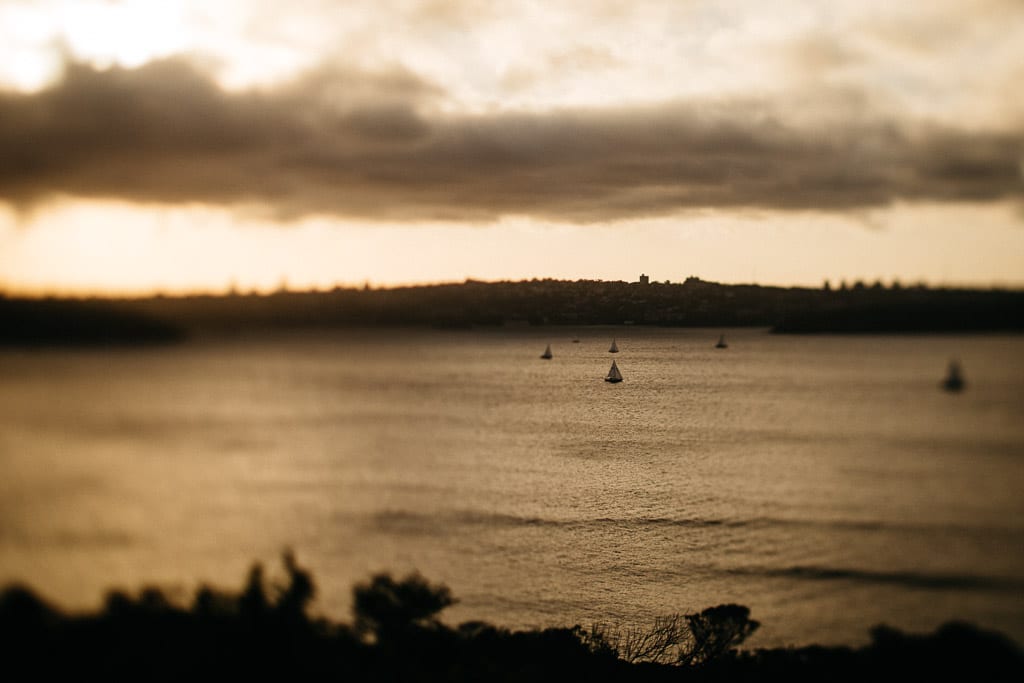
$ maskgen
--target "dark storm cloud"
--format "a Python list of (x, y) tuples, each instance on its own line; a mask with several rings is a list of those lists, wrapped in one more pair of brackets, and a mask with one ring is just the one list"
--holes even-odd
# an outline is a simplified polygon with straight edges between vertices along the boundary
[(158, 202), (267, 203), (283, 218), (319, 213), (358, 218), (484, 220), (511, 213), (567, 221), (591, 221), (660, 214), (696, 207), (847, 210), (883, 205), (894, 200), (992, 200), (1022, 196), (1021, 160), (1024, 155), (1024, 132), (975, 132), (856, 117), (842, 124), (792, 124), (783, 107), (757, 102), (671, 103), (658, 106), (563, 110), (540, 113), (453, 114), (442, 111), (443, 92), (406, 72), (364, 73), (324, 69), (276, 90), (227, 93), (183, 61), (165, 60), (134, 70), (98, 70), (72, 63), (62, 81), (38, 94), (0, 94), (0, 197), (24, 207), (58, 194)]

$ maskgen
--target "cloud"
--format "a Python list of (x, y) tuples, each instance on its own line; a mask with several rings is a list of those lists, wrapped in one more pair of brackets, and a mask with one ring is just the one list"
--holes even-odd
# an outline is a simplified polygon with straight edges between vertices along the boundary
[[(961, 130), (859, 112), (818, 118), (797, 111), (797, 101), (738, 99), (675, 101), (654, 105), (467, 114), (446, 112), (443, 90), (405, 70), (367, 71), (323, 68), (276, 89), (229, 93), (183, 59), (166, 59), (135, 69), (100, 69), (69, 63), (64, 79), (38, 94), (0, 93), (0, 198), (24, 208), (58, 195), (169, 203), (199, 202), (219, 205), (266, 204), (281, 218), (326, 214), (360, 219), (489, 221), (507, 214), (582, 223), (666, 214), (693, 207), (850, 210), (881, 206), (897, 200), (988, 201), (1022, 197), (1021, 161), (1024, 156), (1024, 130)], [(828, 90), (815, 95), (828, 101)]]
[(566, 83), (589, 73), (610, 70), (623, 66), (623, 61), (609, 50), (582, 44), (562, 49), (550, 54), (541, 55), (536, 66), (531, 67), (517, 66), (506, 69), (499, 81), (505, 92), (513, 92), (532, 88), (546, 81), (551, 82), (553, 73), (558, 75), (557, 84), (564, 88)]

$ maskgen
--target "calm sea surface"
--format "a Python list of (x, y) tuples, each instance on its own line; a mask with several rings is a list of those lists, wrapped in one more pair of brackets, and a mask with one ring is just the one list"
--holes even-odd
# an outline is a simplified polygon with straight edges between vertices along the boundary
[[(481, 619), (510, 627), (647, 622), (655, 615), (739, 601), (763, 624), (749, 645), (866, 642), (868, 627), (881, 622), (920, 631), (959, 617), (1024, 640), (1024, 336), (775, 336), (759, 330), (726, 330), (729, 349), (713, 349), (720, 330), (624, 328), (471, 331), (352, 331), (285, 335), (257, 340), (202, 340), (154, 350), (0, 352), (0, 582), (24, 580), (61, 605), (78, 608), (98, 606), (107, 588), (160, 584), (188, 597), (200, 581), (237, 588), (254, 560), (277, 574), (281, 549), (291, 546), (319, 583), (318, 611), (347, 620), (351, 585), (377, 571), (418, 571), (450, 586), (461, 603), (446, 613), (448, 622)], [(958, 396), (938, 389), (948, 361), (960, 357), (969, 386)], [(602, 381), (614, 358), (626, 380), (617, 386)], [(549, 342), (555, 358), (538, 358)], [(614, 336), (621, 353), (607, 353)]]

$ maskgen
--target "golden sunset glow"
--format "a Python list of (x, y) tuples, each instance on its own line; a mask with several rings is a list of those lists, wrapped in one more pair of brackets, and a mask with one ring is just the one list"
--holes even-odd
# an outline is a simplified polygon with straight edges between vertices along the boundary
[(1013, 0), (911, 3), (703, 2), (489, 3), (461, 0), (390, 2), (365, 6), (308, 0), (272, 10), (260, 2), (0, 2), (0, 271), (0, 288), (27, 293), (145, 293), (297, 288), (533, 277), (631, 279), (643, 271), (662, 281), (694, 275), (718, 281), (819, 285), (824, 279), (925, 281), (936, 284), (1024, 286), (1024, 104), (1017, 93), (1024, 74), (1024, 7)]

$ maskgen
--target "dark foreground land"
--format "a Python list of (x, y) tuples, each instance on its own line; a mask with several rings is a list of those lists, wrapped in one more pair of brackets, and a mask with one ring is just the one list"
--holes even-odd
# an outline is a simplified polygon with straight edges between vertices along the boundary
[(514, 282), (476, 282), (382, 289), (336, 289), (324, 292), (281, 292), (266, 294), (116, 299), (21, 299), (0, 297), (0, 346), (31, 346), (170, 342), (191, 334), (215, 333), (248, 334), (277, 329), (365, 326), (424, 326), (448, 328), (518, 325), (641, 325), (715, 327), (757, 326), (788, 333), (1024, 331), (1024, 291), (944, 289), (854, 284), (840, 289), (786, 288), (719, 284), (691, 278), (680, 284), (541, 280)]
[(601, 625), (516, 632), (476, 621), (451, 627), (438, 620), (438, 614), (454, 601), (448, 589), (413, 574), (400, 581), (381, 574), (354, 588), (352, 624), (311, 617), (307, 610), (316, 590), (312, 578), (285, 553), (286, 581), (268, 585), (258, 564), (239, 593), (201, 587), (188, 607), (171, 603), (159, 589), (147, 588), (134, 595), (112, 591), (99, 613), (70, 615), (51, 607), (28, 588), (14, 586), (0, 592), (0, 637), (4, 680), (200, 680), (507, 681), (1024, 681), (1024, 650), (1004, 636), (961, 623), (948, 623), (929, 635), (910, 635), (881, 625), (871, 630), (871, 644), (861, 648), (810, 646), (790, 649), (740, 650), (739, 645), (759, 627), (742, 605), (719, 605), (696, 614), (659, 616), (647, 628), (619, 629)]
[(178, 324), (141, 311), (136, 311), (109, 301), (58, 299), (10, 299), (0, 296), (0, 346), (29, 347), (52, 346), (100, 346), (168, 344), (182, 340), (186, 335), (185, 328)]

